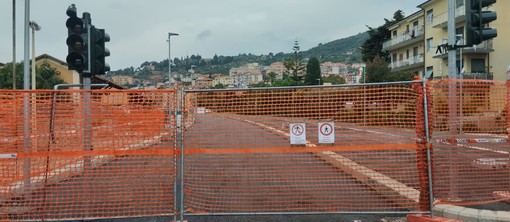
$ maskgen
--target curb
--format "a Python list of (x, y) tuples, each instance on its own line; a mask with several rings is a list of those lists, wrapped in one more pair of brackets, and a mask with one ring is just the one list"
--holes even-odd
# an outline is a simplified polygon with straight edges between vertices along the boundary
[(432, 218), (431, 219), (429, 215), (407, 215), (407, 220), (410, 222), (462, 222), (461, 220), (444, 218), (442, 217), (437, 217), (435, 216)]
[(499, 222), (510, 222), (510, 211), (500, 211), (482, 210), (470, 208), (451, 205), (445, 204), (441, 204), (434, 206), (433, 211), (434, 215), (454, 219), (458, 219), (462, 221), (473, 221), (488, 222), (492, 221)]

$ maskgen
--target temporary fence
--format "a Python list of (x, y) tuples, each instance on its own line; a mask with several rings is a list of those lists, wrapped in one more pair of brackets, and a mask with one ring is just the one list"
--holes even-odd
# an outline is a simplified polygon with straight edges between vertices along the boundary
[(34, 91), (29, 93), (21, 91), (8, 91), (0, 92), (0, 133), (1, 137), (0, 156), (0, 219), (25, 220), (122, 217), (165, 215), (175, 214), (174, 189), (176, 173), (176, 131), (175, 126), (176, 118), (170, 114), (175, 107), (178, 94), (174, 91), (122, 91), (108, 90), (78, 91), (66, 90), (64, 91)]
[(443, 79), (429, 82), (417, 81), (389, 83), (304, 87), (178, 91), (172, 90), (136, 91), (130, 90), (0, 91), (0, 220), (45, 220), (164, 216), (177, 217), (203, 215), (305, 214), (377, 213), (385, 214), (429, 213), (433, 204), (449, 203), (472, 205), (509, 199), (510, 185), (508, 130), (510, 126), (508, 111), (509, 86), (497, 81)]
[[(184, 164), (185, 213), (189, 215), (206, 214), (279, 213), (370, 212), (378, 211), (400, 213), (428, 209), (427, 157), (417, 155), (425, 136), (423, 121), (417, 119), (419, 107), (421, 103), (419, 91), (423, 85), (419, 81), (388, 84), (347, 85), (341, 86), (237, 90), (207, 90), (187, 91), (185, 97), (196, 109), (194, 124), (184, 132), (185, 157)], [(424, 172), (422, 178), (418, 176), (419, 172)]]
[(473, 80), (460, 80), (446, 79), (430, 82), (431, 105), (433, 124), (431, 125), (434, 168), (434, 193), (438, 203), (449, 203), (459, 205), (476, 205), (510, 199), (510, 169), (509, 165), (510, 147), (508, 140), (509, 121), (508, 104), (509, 98), (507, 85), (503, 82), (497, 81)]

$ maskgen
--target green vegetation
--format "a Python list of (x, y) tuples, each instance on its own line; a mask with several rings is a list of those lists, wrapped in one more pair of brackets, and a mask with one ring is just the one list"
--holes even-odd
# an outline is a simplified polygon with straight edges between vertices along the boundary
[(306, 67), (306, 73), (304, 81), (304, 85), (318, 85), (323, 84), (323, 79), (322, 81), (321, 73), (320, 64), (318, 59), (314, 57), (310, 59)]
[[(56, 69), (52, 67), (47, 63), (44, 63), (36, 67), (36, 89), (53, 89), (54, 85), (64, 83), (64, 81), (57, 77), (61, 74)], [(13, 85), (12, 76), (12, 63), (9, 63), (4, 65), (4, 66), (0, 68), (0, 89), (12, 89), (12, 83)], [(16, 89), (23, 89), (23, 63), (16, 63)]]

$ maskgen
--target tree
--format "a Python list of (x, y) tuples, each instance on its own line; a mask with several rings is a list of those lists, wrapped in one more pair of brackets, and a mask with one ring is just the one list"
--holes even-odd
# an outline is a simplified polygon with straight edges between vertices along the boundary
[(372, 62), (367, 63), (365, 73), (364, 75), (366, 75), (364, 79), (365, 79), (365, 83), (383, 82), (387, 81), (387, 77), (390, 73), (390, 68), (388, 67), (388, 63), (378, 56), (376, 56), (372, 61)]
[(61, 84), (66, 83), (61, 79), (57, 77), (60, 75), (60, 72), (55, 68), (51, 66), (47, 63), (45, 62), (36, 68), (36, 75), (37, 83), (36, 85), (37, 89), (53, 89), (54, 85)]
[(290, 74), (291, 78), (295, 81), (301, 81), (302, 79), (302, 74), (304, 73), (305, 67), (302, 61), (302, 58), (298, 41), (295, 41), (294, 48), (293, 46), (293, 51), (294, 51), (291, 57), (285, 59), (284, 64), (285, 68), (287, 69), (287, 73)]
[(367, 25), (369, 37), (363, 44), (361, 48), (362, 54), (362, 60), (366, 63), (372, 61), (377, 55), (383, 59), (387, 62), (390, 62), (390, 56), (388, 52), (382, 50), (384, 42), (391, 38), (391, 33), (388, 27), (403, 20), (405, 17), (402, 11), (400, 9), (394, 13), (392, 20), (384, 19), (386, 23), (376, 28), (373, 28)]
[(324, 78), (323, 81), (323, 82), (327, 83), (336, 84), (345, 84), (346, 82), (346, 80), (342, 77), (339, 75), (331, 75), (329, 76)]
[[(53, 89), (54, 85), (59, 84), (66, 83), (61, 79), (57, 76), (61, 74), (55, 68), (51, 66), (47, 63), (44, 63), (36, 67), (36, 84), (37, 82), (36, 89)], [(12, 63), (6, 65), (0, 69), (0, 89), (12, 89)], [(23, 64), (19, 62), (16, 66), (16, 89), (23, 89)]]
[(277, 74), (275, 72), (271, 72), (267, 74), (269, 76), (271, 85), (273, 85), (276, 80)]
[(319, 60), (315, 57), (313, 58), (311, 58), (307, 64), (306, 69), (306, 73), (304, 81), (304, 85), (314, 85), (321, 84), (323, 83), (321, 75), (320, 65)]

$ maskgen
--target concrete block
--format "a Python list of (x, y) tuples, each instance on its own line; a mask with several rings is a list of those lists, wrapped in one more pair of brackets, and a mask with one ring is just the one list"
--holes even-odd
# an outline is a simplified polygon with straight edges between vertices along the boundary
[(464, 207), (455, 206), (451, 206), (451, 207), (444, 209), (443, 213), (443, 217), (449, 218), (452, 219), (459, 219), (459, 213), (465, 209)]
[(489, 210), (481, 210), (479, 214), (479, 222), (492, 222), (497, 221), (497, 216), (495, 211)]
[(478, 219), (480, 210), (471, 208), (466, 208), (460, 212), (458, 218), (458, 219), (463, 221), (466, 222), (478, 222)]
[(510, 212), (508, 211), (496, 211), (497, 219), (498, 217), (497, 221), (500, 222), (510, 222)]
[(434, 216), (441, 216), (439, 217), (443, 216), (444, 212), (444, 210), (453, 206), (454, 205), (444, 204), (438, 204), (433, 207), (433, 210)]

